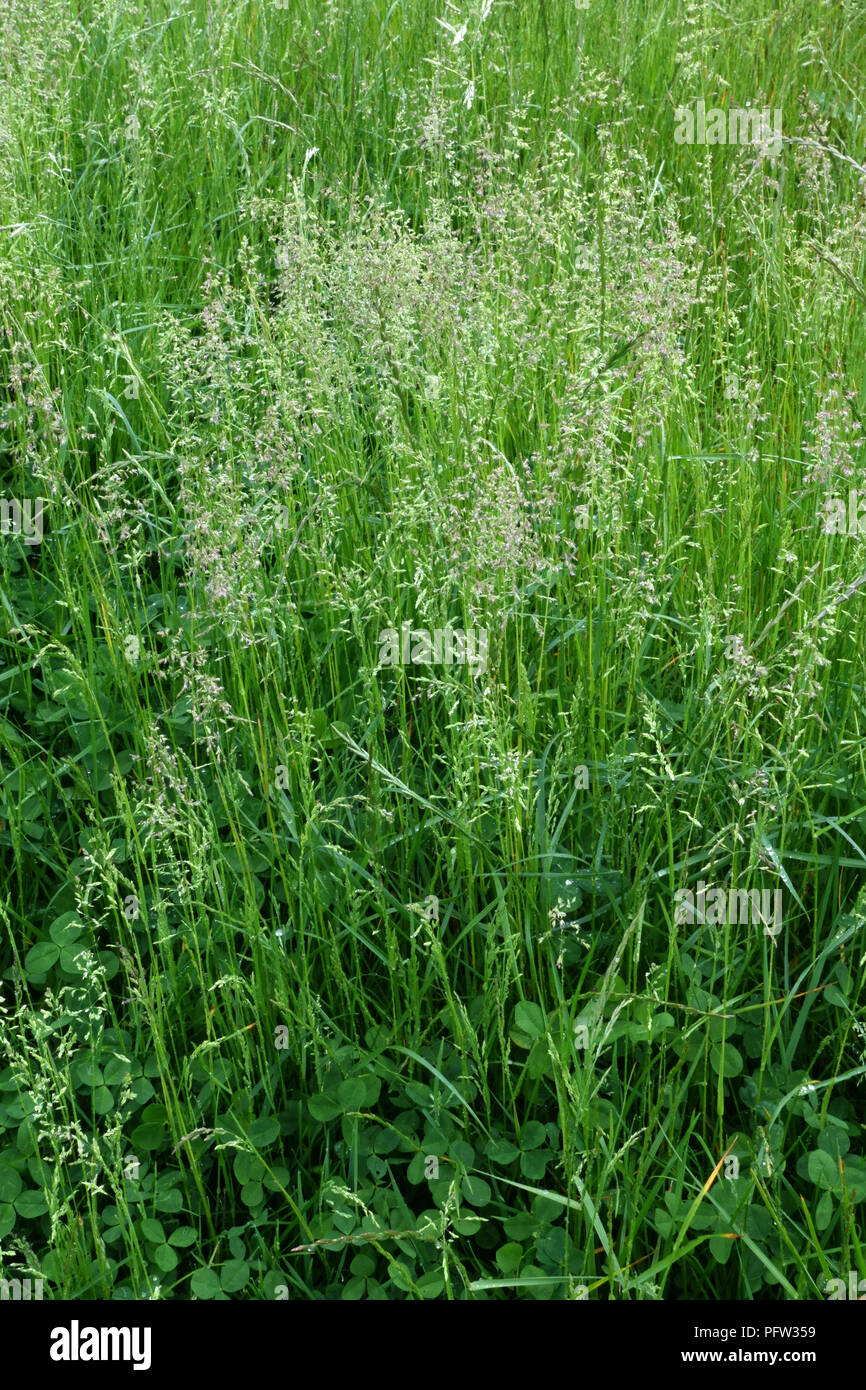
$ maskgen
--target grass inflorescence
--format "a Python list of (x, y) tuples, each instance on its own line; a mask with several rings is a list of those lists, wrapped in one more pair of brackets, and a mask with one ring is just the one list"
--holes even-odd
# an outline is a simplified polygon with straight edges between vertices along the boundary
[[(811, 1299), (866, 1267), (863, 1248), (866, 925), (864, 470), (866, 192), (864, 18), (859, 0), (790, 5), (383, 0), (15, 0), (0, 29), (0, 601), (0, 1277), (40, 1277), (52, 1299)], [(674, 138), (699, 101), (702, 111), (780, 112), (780, 141)], [(23, 505), (39, 498), (41, 535), (26, 534)]]

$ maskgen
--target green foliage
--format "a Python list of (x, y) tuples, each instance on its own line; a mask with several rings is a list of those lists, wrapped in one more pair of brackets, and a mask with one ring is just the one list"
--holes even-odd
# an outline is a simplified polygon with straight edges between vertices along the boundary
[[(864, 894), (863, 538), (821, 527), (826, 496), (864, 491), (863, 6), (848, 0), (785, 9), (749, 0), (731, 25), (713, 6), (456, 4), (347, 0), (271, 5), (192, 0), (179, 17), (166, 0), (15, 0), (0, 53), (0, 501), (45, 502), (42, 538), (0, 537), (0, 1274), (39, 1273), (52, 1299), (812, 1299), (863, 1262)], [(782, 149), (678, 144), (675, 110), (698, 102), (781, 109)], [(700, 880), (745, 889), (782, 888), (781, 931), (677, 917), (675, 894)], [(382, 632), (484, 631), (486, 663), (380, 665)]]

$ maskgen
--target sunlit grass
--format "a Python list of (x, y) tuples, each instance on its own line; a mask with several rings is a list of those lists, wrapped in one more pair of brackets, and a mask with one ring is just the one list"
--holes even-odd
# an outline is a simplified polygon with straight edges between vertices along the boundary
[[(824, 1298), (829, 1279), (862, 1276), (864, 991), (863, 538), (825, 523), (827, 502), (864, 494), (864, 16), (849, 0), (790, 7), (665, 5), (338, 0), (316, 5), (22, 2), (7, 10), (0, 54), (0, 443), (4, 499), (44, 498), (42, 542), (1, 536), (0, 815), (3, 1028), (0, 1079), (0, 1274), (42, 1277), (50, 1298)], [(781, 109), (782, 149), (677, 143), (676, 108)], [(783, 892), (781, 931), (744, 921), (677, 920), (677, 890)], [(381, 664), (383, 633), (485, 633), (485, 662)]]

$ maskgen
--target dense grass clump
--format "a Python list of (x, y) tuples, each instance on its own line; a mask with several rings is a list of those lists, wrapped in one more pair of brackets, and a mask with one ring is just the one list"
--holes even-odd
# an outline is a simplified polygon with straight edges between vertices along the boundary
[[(38, 1276), (52, 1299), (824, 1299), (830, 1279), (865, 1278), (866, 678), (866, 317), (866, 17), (860, 0), (718, 3), (614, 0), (15, 0), (0, 16), (0, 967), (0, 1277)], [(701, 101), (706, 111), (777, 113), (779, 139), (682, 141), (677, 130)]]

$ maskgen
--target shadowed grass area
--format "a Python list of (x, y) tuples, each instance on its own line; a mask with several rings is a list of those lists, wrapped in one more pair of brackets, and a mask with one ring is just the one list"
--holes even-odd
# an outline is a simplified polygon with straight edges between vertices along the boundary
[[(52, 1299), (812, 1299), (866, 1266), (862, 1247), (866, 780), (863, 755), (866, 478), (864, 471), (864, 16), (859, 0), (722, 6), (622, 0), (324, 0), (320, 3), (17, 0), (0, 19), (0, 924), (0, 1277), (41, 1276)], [(779, 143), (681, 143), (676, 132), (701, 101), (706, 110), (781, 113)], [(43, 499), (42, 535), (25, 534), (23, 503)]]

